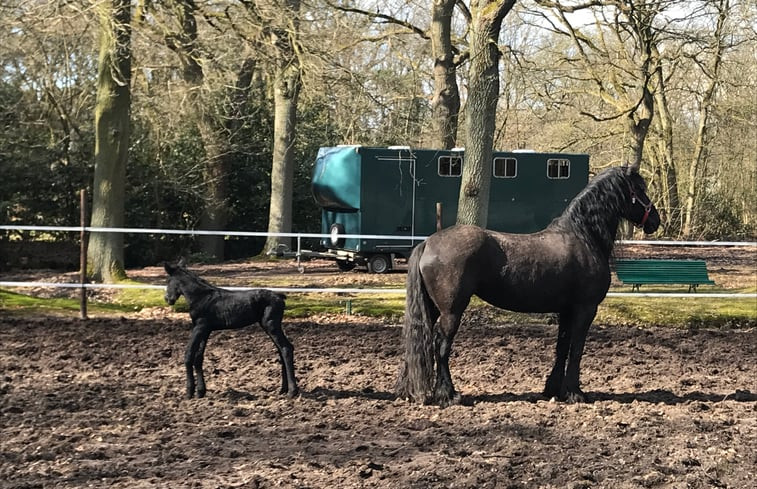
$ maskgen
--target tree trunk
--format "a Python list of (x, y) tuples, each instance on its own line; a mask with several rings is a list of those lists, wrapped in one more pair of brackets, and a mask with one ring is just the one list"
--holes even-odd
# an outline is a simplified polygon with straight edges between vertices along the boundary
[(434, 78), (434, 92), (432, 100), (432, 125), (433, 135), (430, 147), (446, 149), (451, 149), (456, 145), (460, 104), (460, 98), (457, 81), (457, 71), (451, 39), (451, 28), (452, 14), (457, 0), (440, 0), (433, 2), (432, 11), (432, 20), (430, 32), (434, 62), (433, 74)]
[[(298, 98), (301, 84), (301, 70), (295, 50), (300, 4), (300, 0), (286, 0), (286, 16), (290, 24), (286, 29), (280, 27), (272, 31), (272, 43), (277, 51), (278, 62), (274, 82), (274, 127), (271, 178), (271, 191), (268, 233), (288, 233), (292, 231), (292, 207), (294, 168), (294, 144), (296, 133), (296, 119)], [(281, 245), (292, 247), (291, 238), (268, 236), (263, 251), (267, 253), (275, 250)]]
[[(294, 164), (294, 144), (295, 136), (297, 103), (300, 85), (299, 68), (293, 65), (280, 72), (274, 88), (274, 136), (273, 157), (271, 173), (271, 192), (268, 233), (286, 233), (292, 231), (292, 203)], [(276, 250), (281, 244), (291, 248), (291, 238), (269, 236), (264, 247), (265, 253)]]
[[(124, 227), (126, 166), (128, 155), (130, 108), (131, 54), (130, 50), (131, 28), (131, 2), (127, 0), (112, 0), (99, 4), (100, 30), (100, 47), (95, 115), (95, 166), (91, 226), (96, 227)], [(93, 233), (90, 239), (88, 261), (90, 265), (90, 275), (95, 281), (110, 282), (117, 281), (126, 277), (124, 269), (124, 238), (122, 233)]]
[(684, 220), (684, 226), (683, 233), (686, 238), (692, 238), (694, 227), (694, 220), (695, 206), (698, 195), (698, 191), (701, 184), (700, 180), (703, 176), (703, 169), (708, 142), (708, 130), (710, 119), (710, 115), (717, 87), (720, 81), (720, 70), (726, 45), (723, 39), (725, 35), (725, 25), (730, 9), (728, 0), (717, 1), (718, 13), (716, 28), (713, 38), (713, 57), (711, 63), (703, 69), (704, 76), (708, 77), (708, 84), (702, 96), (699, 107), (699, 123), (694, 150), (689, 168), (687, 190), (685, 199)]
[[(200, 228), (209, 231), (220, 231), (225, 229), (228, 221), (228, 189), (227, 182), (229, 171), (227, 156), (229, 152), (229, 145), (222, 131), (216, 128), (216, 121), (203, 118), (197, 122), (205, 151), (205, 157), (203, 175), (206, 191), (204, 198), (205, 206), (200, 221)], [(201, 235), (198, 240), (201, 252), (206, 256), (214, 260), (223, 260), (225, 248), (225, 237), (221, 235)]]
[(657, 72), (658, 86), (655, 95), (659, 124), (660, 124), (661, 140), (659, 146), (659, 158), (660, 196), (664, 204), (657, 206), (666, 229), (665, 234), (669, 236), (680, 231), (681, 227), (680, 219), (681, 215), (678, 191), (678, 180), (674, 160), (673, 121), (668, 107), (664, 77), (661, 70)]
[(469, 88), (466, 112), (466, 147), (458, 206), (457, 224), (469, 224), (485, 227), (487, 223), (493, 144), (497, 104), (499, 93), (499, 66), (500, 52), (497, 44), (502, 22), (506, 14), (516, 1), (504, 1), (480, 0), (471, 3)]
[[(169, 48), (176, 52), (183, 66), (183, 78), (188, 86), (188, 99), (197, 118), (196, 122), (203, 144), (205, 155), (203, 175), (206, 192), (204, 196), (205, 207), (201, 216), (199, 225), (201, 229), (212, 231), (224, 230), (228, 221), (228, 194), (227, 185), (229, 144), (223, 130), (223, 124), (214, 118), (207, 108), (210, 104), (203, 96), (203, 87), (205, 76), (200, 60), (197, 25), (195, 16), (196, 4), (191, 0), (177, 0), (173, 6), (180, 28), (178, 33), (166, 35), (166, 42)], [(198, 238), (201, 252), (210, 259), (219, 260), (224, 259), (224, 235), (203, 235)]]

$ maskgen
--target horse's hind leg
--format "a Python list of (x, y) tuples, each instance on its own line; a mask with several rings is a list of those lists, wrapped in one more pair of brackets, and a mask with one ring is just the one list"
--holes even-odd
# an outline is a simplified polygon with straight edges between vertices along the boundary
[(572, 317), (571, 313), (564, 312), (559, 315), (559, 325), (556, 350), (555, 358), (555, 362), (551, 372), (547, 379), (544, 394), (546, 398), (559, 398), (564, 394), (562, 390), (565, 373), (565, 368), (566, 362), (570, 348), (571, 337)]
[(451, 377), (449, 366), (449, 360), (452, 349), (452, 343), (459, 326), (462, 314), (450, 313), (442, 313), (439, 322), (439, 328), (437, 331), (435, 340), (436, 370), (436, 381), (434, 391), (434, 399), (441, 406), (445, 406), (460, 403), (460, 395), (455, 391)]
[(293, 346), (284, 333), (281, 324), (283, 312), (269, 307), (267, 307), (263, 318), (260, 323), (262, 327), (270, 337), (277, 349), (281, 363), (282, 377), (280, 393), (285, 394), (289, 397), (295, 397), (299, 391), (294, 372)]

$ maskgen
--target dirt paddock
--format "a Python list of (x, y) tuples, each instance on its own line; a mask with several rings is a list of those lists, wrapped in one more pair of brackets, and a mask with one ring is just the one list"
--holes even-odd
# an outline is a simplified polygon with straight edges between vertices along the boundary
[(75, 488), (84, 487), (147, 488), (389, 487), (394, 488), (590, 488), (662, 487), (667, 488), (752, 487), (757, 477), (757, 332), (753, 330), (680, 330), (593, 325), (587, 344), (581, 383), (594, 402), (574, 406), (542, 399), (540, 392), (552, 361), (556, 326), (533, 324), (490, 325), (479, 318), (466, 318), (455, 344), (451, 367), (456, 386), (464, 394), (464, 404), (443, 409), (395, 400), (392, 392), (399, 362), (400, 326), (345, 316), (286, 322), (286, 331), (296, 348), (295, 365), (303, 394), (292, 401), (278, 396), (279, 368), (272, 345), (262, 332), (253, 329), (213, 333), (205, 356), (209, 395), (201, 400), (184, 400), (183, 349), (189, 333), (189, 319), (163, 311), (151, 319), (0, 318), (0, 488)]

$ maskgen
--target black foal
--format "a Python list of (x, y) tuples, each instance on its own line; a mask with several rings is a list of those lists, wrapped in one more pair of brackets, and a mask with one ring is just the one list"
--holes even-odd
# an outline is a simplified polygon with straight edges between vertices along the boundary
[[(185, 363), (187, 378), (187, 397), (192, 398), (196, 392), (198, 398), (205, 397), (206, 387), (203, 372), (203, 361), (206, 344), (211, 332), (215, 330), (236, 329), (257, 323), (269, 336), (277, 348), (281, 362), (282, 382), (280, 393), (293, 397), (299, 393), (294, 373), (293, 346), (283, 333), (282, 322), (285, 306), (285, 296), (266, 289), (255, 289), (247, 291), (228, 291), (212, 285), (186, 269), (184, 260), (175, 265), (166, 264), (165, 269), (168, 275), (168, 280), (165, 297), (167, 303), (171, 305), (183, 294), (189, 305), (193, 328), (186, 350)], [(198, 376), (195, 384), (194, 370)]]

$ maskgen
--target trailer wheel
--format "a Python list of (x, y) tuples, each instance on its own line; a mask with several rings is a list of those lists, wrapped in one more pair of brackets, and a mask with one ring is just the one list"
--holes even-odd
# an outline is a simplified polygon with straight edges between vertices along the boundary
[(345, 233), (344, 225), (338, 223), (333, 223), (330, 228), (330, 237), (329, 239), (332, 246), (336, 248), (342, 248), (345, 243), (345, 238), (339, 237)]
[(354, 262), (345, 260), (336, 260), (337, 267), (341, 270), (340, 271), (346, 272), (350, 271), (354, 269), (356, 265)]
[(370, 257), (368, 261), (368, 269), (371, 273), (375, 273), (380, 274), (384, 273), (391, 269), (391, 259), (389, 255), (382, 254), (378, 254)]

